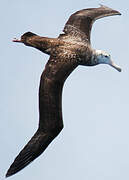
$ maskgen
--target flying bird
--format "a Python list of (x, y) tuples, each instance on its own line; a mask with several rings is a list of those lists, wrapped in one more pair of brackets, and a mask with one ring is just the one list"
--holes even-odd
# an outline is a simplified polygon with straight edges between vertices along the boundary
[(40, 155), (48, 146), (56, 136), (60, 133), (63, 128), (62, 111), (62, 92), (63, 86), (65, 81), (72, 71), (80, 65), (87, 66), (94, 66), (100, 64), (107, 64), (113, 67), (120, 72), (121, 68), (114, 63), (111, 59), (110, 55), (104, 51), (100, 50), (96, 50), (91, 47), (90, 35), (92, 26), (95, 20), (103, 17), (117, 15), (121, 15), (119, 12), (108, 7), (102, 5), (98, 8), (91, 8), (85, 9), (78, 11), (71, 15), (64, 27), (63, 32), (59, 37), (55, 38), (42, 37), (35, 34), (31, 32), (28, 32), (22, 35), (20, 40), (16, 39), (12, 40), (15, 42), (23, 43), (27, 46), (33, 47), (51, 56), (50, 57), (41, 76), (40, 82), (39, 93), (39, 125), (38, 129), (34, 135), (31, 139), (15, 159), (7, 172), (6, 177), (10, 176), (16, 173), (25, 167)]

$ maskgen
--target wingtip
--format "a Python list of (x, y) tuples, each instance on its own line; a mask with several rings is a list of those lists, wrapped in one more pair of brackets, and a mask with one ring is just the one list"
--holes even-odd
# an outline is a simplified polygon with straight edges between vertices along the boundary
[[(114, 9), (111, 8), (100, 3), (99, 2), (99, 6), (105, 8), (111, 9), (114, 10)], [(122, 15), (119, 11), (115, 10), (117, 12), (117, 15)]]
[(8, 178), (10, 176), (9, 171), (10, 168), (9, 168), (5, 175), (5, 178)]
[(9, 178), (7, 177), (12, 176), (7, 174), (6, 173), (5, 178)]
[(5, 178), (7, 178), (11, 176), (12, 175), (14, 174), (10, 174), (7, 170), (6, 176), (5, 174)]
[(17, 172), (13, 172), (11, 168), (9, 168), (5, 176), (5, 178), (7, 178), (15, 174)]

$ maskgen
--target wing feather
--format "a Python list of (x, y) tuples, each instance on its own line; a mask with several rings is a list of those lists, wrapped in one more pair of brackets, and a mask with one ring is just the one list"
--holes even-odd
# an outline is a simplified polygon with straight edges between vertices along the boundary
[[(55, 137), (59, 134), (63, 127), (61, 103), (62, 99), (62, 88), (63, 84), (61, 83), (55, 82), (52, 77), (53, 68), (51, 64), (50, 66), (48, 61), (48, 63), (44, 71), (41, 76), (39, 92), (39, 127), (37, 131), (31, 139), (25, 146), (17, 156), (7, 172), (6, 177), (8, 177), (16, 173), (25, 167), (29, 164), (41, 154), (45, 150)], [(52, 64), (53, 64), (53, 62), (49, 62)], [(48, 60), (51, 61), (53, 60)]]
[(54, 138), (54, 136), (50, 136), (52, 135), (48, 132), (49, 133), (45, 134), (39, 131), (38, 130), (28, 143), (19, 154), (15, 159), (11, 166), (10, 167), (6, 175), (6, 177), (8, 177), (16, 173), (25, 167), (29, 164), (42, 153)]
[[(85, 9), (78, 11), (71, 15), (66, 24), (65, 25), (63, 32), (64, 32), (66, 36), (71, 36), (79, 41), (86, 41), (90, 42), (90, 35), (93, 22), (98, 19), (101, 18), (108, 16), (119, 15), (121, 15), (119, 11), (114, 10), (108, 7), (102, 5), (98, 8), (93, 8)], [(60, 36), (61, 38), (63, 37), (61, 36)]]

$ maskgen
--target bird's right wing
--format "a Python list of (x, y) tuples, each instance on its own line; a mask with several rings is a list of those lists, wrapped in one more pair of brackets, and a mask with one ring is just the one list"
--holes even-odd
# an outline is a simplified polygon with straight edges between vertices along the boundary
[(78, 11), (71, 15), (66, 24), (65, 25), (63, 32), (65, 33), (64, 35), (60, 35), (59, 38), (66, 38), (70, 36), (74, 38), (78, 41), (83, 41), (83, 42), (87, 41), (90, 42), (90, 35), (93, 22), (98, 19), (101, 18), (108, 16), (119, 15), (121, 15), (120, 12), (117, 11), (105, 6), (102, 5), (98, 8), (93, 8), (85, 9)]

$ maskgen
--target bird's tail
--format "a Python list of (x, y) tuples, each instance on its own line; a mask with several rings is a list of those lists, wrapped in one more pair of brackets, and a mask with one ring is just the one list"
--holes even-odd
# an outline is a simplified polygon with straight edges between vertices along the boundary
[(15, 159), (14, 161), (7, 172), (6, 177), (8, 177), (16, 173), (25, 167), (41, 154), (47, 147), (51, 142), (58, 134), (57, 132), (54, 137), (51, 133), (47, 133), (41, 132), (38, 130), (31, 139), (28, 143), (19, 154)]

